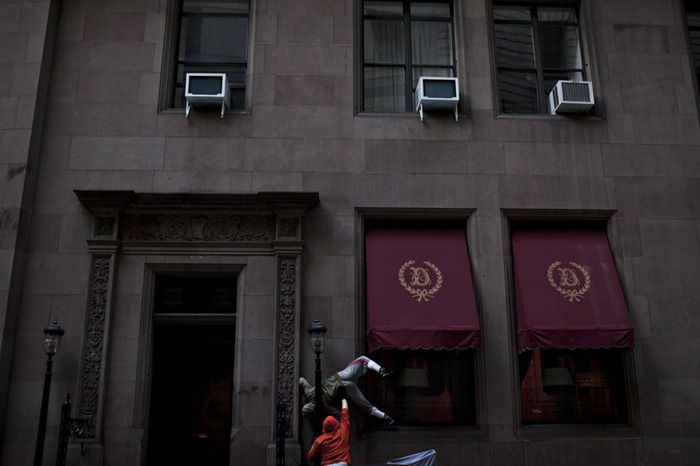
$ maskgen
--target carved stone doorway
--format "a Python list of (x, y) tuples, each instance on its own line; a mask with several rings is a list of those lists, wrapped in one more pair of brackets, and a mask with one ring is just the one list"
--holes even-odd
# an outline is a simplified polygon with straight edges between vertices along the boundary
[[(214, 464), (243, 464), (275, 464), (274, 412), (278, 399), (283, 401), (286, 411), (285, 449), (290, 457), (299, 457), (297, 400), (298, 396), (299, 304), (303, 215), (318, 203), (318, 193), (194, 194), (137, 193), (129, 191), (75, 191), (79, 199), (92, 215), (93, 228), (87, 244), (91, 256), (89, 294), (86, 305), (86, 327), (77, 400), (78, 416), (86, 420), (93, 439), (85, 445), (86, 456), (94, 457), (94, 464), (102, 464), (106, 449), (137, 451), (142, 464)], [(186, 421), (183, 406), (197, 407), (204, 396), (172, 396), (167, 388), (185, 384), (169, 377), (183, 372), (183, 364), (205, 370), (188, 376), (189, 391), (212, 386), (223, 370), (225, 380), (233, 379), (230, 388), (224, 383), (213, 391), (231, 400), (223, 415), (230, 423), (214, 430), (229, 433), (227, 447), (212, 448), (216, 461), (186, 461), (179, 446), (213, 437), (198, 426), (207, 419), (193, 417)], [(197, 316), (197, 311), (179, 312), (157, 307), (158, 281), (164, 277), (199, 277), (206, 282), (217, 277), (233, 277), (237, 284), (234, 315)], [(127, 342), (138, 342), (138, 349), (127, 358), (107, 365), (110, 355), (122, 353)], [(124, 432), (125, 426), (133, 434), (128, 443), (115, 444), (107, 432)], [(178, 426), (166, 436), (169, 447), (160, 448), (154, 436), (172, 425)], [(230, 360), (206, 366), (223, 352), (230, 355)], [(119, 338), (110, 339), (112, 325), (119, 329)], [(184, 341), (189, 341), (190, 351), (178, 352)], [(114, 401), (134, 400), (132, 405), (115, 405)], [(186, 337), (179, 334), (178, 326), (188, 328)], [(110, 386), (110, 377), (117, 379), (120, 385)], [(173, 436), (188, 435), (182, 443)], [(161, 380), (151, 380), (160, 373)]]

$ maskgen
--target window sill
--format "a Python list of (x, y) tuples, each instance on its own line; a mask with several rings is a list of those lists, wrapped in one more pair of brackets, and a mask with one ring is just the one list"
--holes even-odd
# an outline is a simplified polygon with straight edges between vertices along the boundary
[(525, 120), (523, 119), (550, 121), (560, 120), (575, 121), (583, 120), (601, 122), (605, 120), (597, 115), (559, 114), (555, 115), (547, 114), (496, 114), (496, 120)]
[(593, 438), (639, 438), (640, 434), (638, 426), (627, 424), (587, 424), (583, 425), (563, 424), (550, 424), (546, 425), (525, 425), (518, 428), (515, 436), (520, 439), (570, 438), (578, 438), (582, 437)]
[[(185, 107), (181, 108), (169, 108), (160, 110), (159, 113), (163, 115), (170, 115), (185, 116)], [(210, 114), (215, 115), (220, 118), (220, 109), (213, 107), (209, 109), (197, 112), (197, 110), (193, 108), (193, 110), (190, 114), (190, 118), (198, 113), (201, 115), (208, 115)], [(243, 109), (228, 109), (224, 112), (224, 116), (239, 116), (248, 115), (251, 113)]]
[[(378, 117), (376, 118), (406, 118), (415, 119), (420, 122), (420, 117), (418, 112), (400, 112), (392, 113), (370, 112), (358, 112), (354, 115), (357, 117), (366, 118)], [(430, 112), (425, 112), (425, 116), (432, 115), (430, 116), (447, 117), (454, 121), (454, 113), (450, 111), (438, 112), (432, 111)], [(469, 119), (469, 115), (462, 113), (458, 113), (459, 121)]]
[(419, 119), (419, 116), (417, 112), (388, 112), (384, 113), (380, 112), (368, 112), (360, 111), (362, 112), (357, 112), (355, 116), (365, 118), (369, 117), (388, 118), (388, 117), (395, 118), (415, 118)]
[(385, 430), (370, 430), (363, 433), (361, 437), (362, 441), (379, 442), (383, 444), (388, 443), (394, 443), (415, 442), (419, 437), (422, 443), (448, 443), (469, 441), (478, 442), (488, 440), (488, 432), (477, 427), (464, 426), (464, 427), (437, 426), (413, 427), (399, 426), (401, 427), (392, 428)]

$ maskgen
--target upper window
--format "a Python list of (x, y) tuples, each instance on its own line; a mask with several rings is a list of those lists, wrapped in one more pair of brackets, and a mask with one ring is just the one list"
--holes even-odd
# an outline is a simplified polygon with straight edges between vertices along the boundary
[(244, 108), (248, 42), (249, 0), (216, 0), (212, 1), (194, 0), (183, 0), (180, 4), (177, 13), (179, 20), (179, 30), (173, 34), (172, 67), (172, 78), (170, 83), (168, 103), (168, 108), (185, 108), (185, 78), (187, 73), (226, 73), (231, 93), (231, 108)]
[(414, 111), (413, 94), (420, 76), (443, 77), (451, 77), (455, 76), (453, 44), (452, 7), (451, 2), (364, 0), (363, 5), (363, 110), (369, 112), (405, 112)]
[(693, 61), (697, 84), (700, 86), (700, 3), (696, 4), (686, 3), (686, 13), (688, 30)]
[(497, 65), (499, 103), (500, 113), (519, 114), (549, 113), (547, 98), (548, 94), (559, 80), (584, 80), (584, 74), (577, 15), (576, 9), (570, 7), (530, 5), (531, 6), (498, 4), (493, 6), (496, 67)]

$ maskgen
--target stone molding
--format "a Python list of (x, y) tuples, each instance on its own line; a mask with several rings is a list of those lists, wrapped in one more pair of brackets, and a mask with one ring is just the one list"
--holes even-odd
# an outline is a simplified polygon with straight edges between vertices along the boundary
[(202, 245), (212, 247), (209, 251), (217, 254), (244, 255), (257, 251), (277, 257), (278, 278), (277, 299), (276, 383), (278, 394), (270, 399), (274, 406), (279, 396), (285, 401), (289, 422), (286, 437), (296, 437), (297, 414), (294, 410), (297, 393), (298, 364), (299, 278), (298, 267), (303, 246), (301, 235), (301, 218), (305, 212), (314, 208), (318, 202), (318, 193), (285, 193), (231, 194), (141, 194), (130, 191), (74, 191), (77, 197), (93, 216), (92, 237), (87, 240), (92, 259), (90, 291), (86, 312), (86, 325), (79, 386), (79, 415), (89, 420), (99, 443), (104, 401), (104, 363), (109, 344), (109, 310), (113, 293), (111, 284), (119, 255), (151, 252), (185, 254), (196, 248), (198, 254), (203, 253)]

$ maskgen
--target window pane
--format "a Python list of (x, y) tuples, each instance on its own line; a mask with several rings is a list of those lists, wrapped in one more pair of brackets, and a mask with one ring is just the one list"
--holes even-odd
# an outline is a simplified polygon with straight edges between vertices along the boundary
[(577, 22), (576, 13), (574, 9), (570, 8), (546, 8), (542, 7), (538, 9), (538, 19), (542, 22), (548, 21), (549, 22), (564, 22), (575, 23)]
[(700, 13), (689, 13), (691, 12), (687, 13), (687, 19), (689, 28), (700, 28)]
[[(690, 42), (691, 52), (697, 81), (700, 82), (700, 13), (693, 11), (687, 11), (687, 19)], [(691, 8), (692, 5), (686, 4), (686, 8)]]
[(406, 112), (405, 89), (405, 73), (404, 68), (370, 67), (365, 67), (364, 78), (364, 108), (366, 111), (385, 112)]
[(249, 10), (249, 0), (227, 0), (221, 1), (199, 0), (187, 0), (183, 2), (182, 13), (209, 13), (232, 14), (247, 14)]
[(203, 277), (159, 276), (156, 281), (155, 290), (154, 314), (162, 313), (171, 314), (188, 313), (199, 314), (205, 313), (222, 314), (234, 314), (236, 310), (235, 306), (237, 285), (235, 277)]
[(624, 372), (621, 350), (546, 350), (538, 348), (533, 351), (527, 351), (519, 354), (520, 384), (522, 422), (526, 424), (559, 423), (618, 423), (627, 421), (627, 406), (624, 385)]
[(450, 3), (438, 3), (417, 2), (411, 3), (410, 10), (411, 16), (446, 18), (451, 18), (450, 7)]
[(493, 6), (495, 55), (498, 72), (499, 95), (502, 111), (508, 113), (538, 113), (548, 111), (539, 105), (558, 79), (583, 79), (583, 60), (581, 51), (576, 9), (570, 7), (506, 6)]
[(499, 20), (512, 21), (523, 21), (530, 22), (531, 20), (530, 10), (529, 7), (501, 7), (495, 6), (493, 9), (494, 20), (499, 21)]
[(364, 20), (364, 61), (367, 63), (376, 63), (401, 64), (405, 62), (405, 36), (403, 23), (401, 21), (389, 20)]
[(412, 53), (413, 65), (452, 65), (453, 61), (452, 52), (452, 44), (451, 27), (450, 23), (442, 22), (415, 21), (411, 23)]
[(376, 406), (395, 418), (396, 424), (402, 426), (452, 425), (471, 426), (476, 425), (475, 406), (475, 391), (473, 353), (469, 351), (452, 352), (435, 350), (378, 350), (370, 356), (383, 367), (397, 369), (394, 374), (380, 383), (372, 384), (368, 390), (368, 397)]
[(691, 50), (696, 66), (700, 65), (700, 30), (696, 30), (694, 31), (690, 31)]
[(245, 63), (247, 56), (247, 35), (248, 19), (244, 17), (218, 16), (189, 16), (182, 19), (182, 35), (185, 39), (184, 57), (181, 49), (181, 58), (188, 62), (231, 63)]
[(531, 25), (520, 25), (495, 24), (496, 60), (499, 68), (509, 68), (532, 69), (535, 65), (535, 56)]
[(499, 74), (498, 81), (500, 96), (501, 111), (505, 113), (514, 113), (525, 114), (540, 113), (537, 92), (536, 73), (501, 72)]
[(403, 6), (401, 2), (383, 1), (365, 1), (363, 11), (365, 16), (403, 16)]
[(578, 37), (578, 31), (576, 27), (568, 26), (563, 26), (541, 23), (539, 32), (540, 34), (540, 46), (542, 55), (541, 59), (543, 68), (558, 69), (582, 69), (582, 63)]

